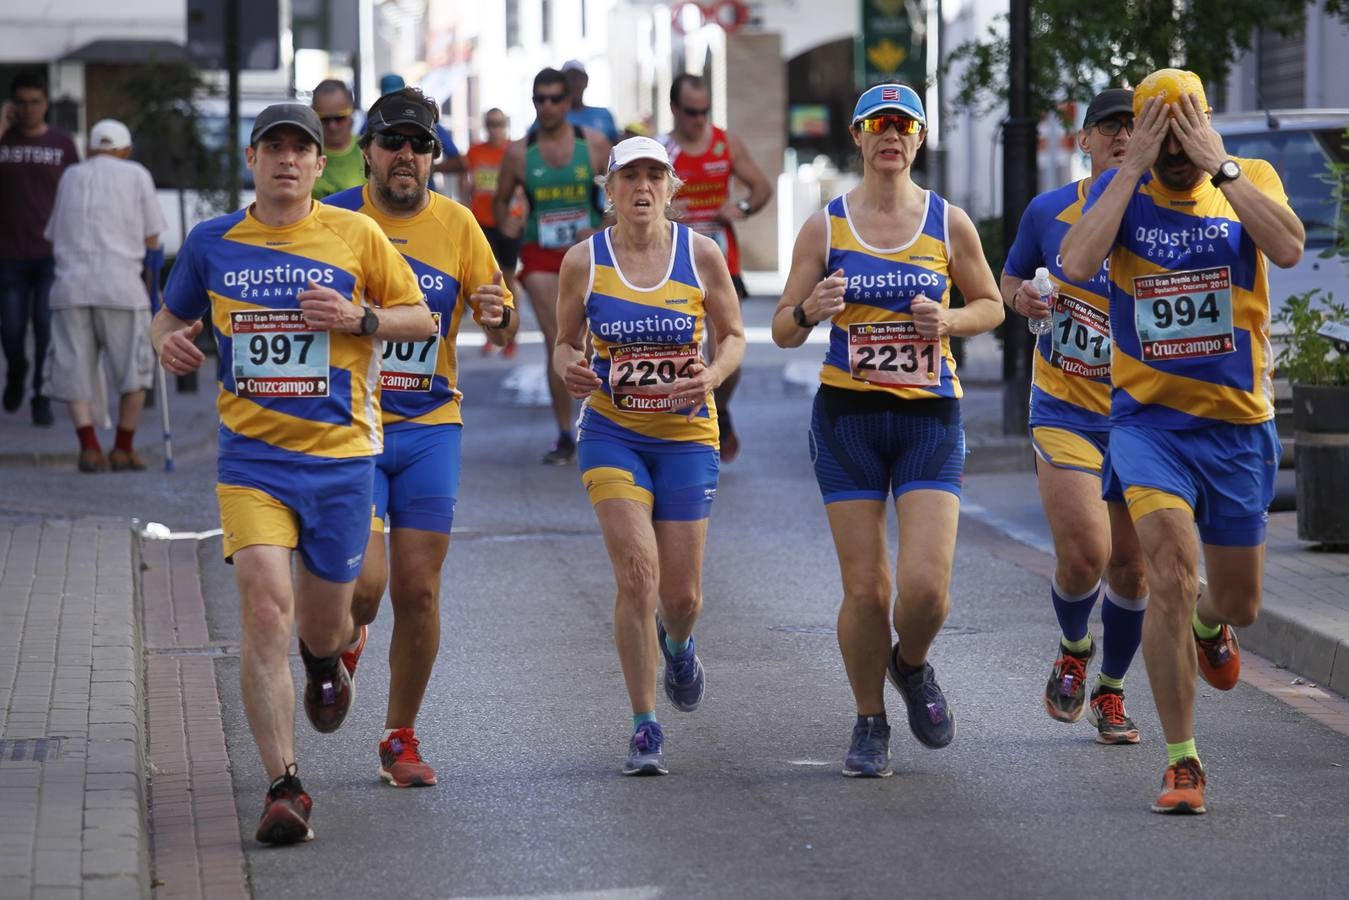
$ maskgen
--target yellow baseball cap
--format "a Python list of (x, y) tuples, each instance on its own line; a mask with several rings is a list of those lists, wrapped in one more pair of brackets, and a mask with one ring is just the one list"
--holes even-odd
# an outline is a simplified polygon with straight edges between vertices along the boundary
[(1161, 97), (1166, 104), (1178, 103), (1182, 94), (1198, 94), (1201, 106), (1206, 111), (1210, 111), (1202, 80), (1192, 71), (1169, 68), (1164, 68), (1153, 72), (1144, 78), (1134, 90), (1133, 99), (1133, 110), (1136, 117), (1140, 115), (1144, 102), (1155, 95)]

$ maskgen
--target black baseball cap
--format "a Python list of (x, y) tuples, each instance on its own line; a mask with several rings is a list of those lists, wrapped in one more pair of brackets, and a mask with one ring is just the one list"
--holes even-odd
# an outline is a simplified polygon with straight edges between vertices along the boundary
[(1133, 116), (1133, 90), (1114, 88), (1105, 90), (1099, 93), (1090, 101), (1084, 118), (1083, 127), (1089, 127), (1106, 118), (1123, 113)]
[(433, 138), (439, 138), (435, 129), (436, 115), (431, 104), (419, 102), (405, 97), (386, 94), (371, 110), (367, 118), (366, 130), (372, 134), (388, 130), (396, 126), (405, 124), (415, 126)]
[(289, 125), (301, 129), (317, 146), (321, 154), (324, 145), (321, 122), (316, 112), (308, 106), (295, 103), (279, 103), (268, 106), (256, 117), (249, 140), (250, 146), (256, 145), (266, 132), (279, 125)]

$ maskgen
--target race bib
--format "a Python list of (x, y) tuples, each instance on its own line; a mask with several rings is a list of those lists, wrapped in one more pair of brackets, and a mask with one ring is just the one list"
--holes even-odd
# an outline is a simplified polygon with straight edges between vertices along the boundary
[(1198, 358), (1228, 354), (1234, 350), (1230, 272), (1228, 266), (1134, 277), (1135, 323), (1144, 361), (1157, 361)]
[(383, 342), (380, 384), (381, 390), (392, 391), (430, 392), (435, 374), (440, 344), (440, 329), (441, 313), (432, 313), (435, 324), (435, 334), (427, 340), (411, 342)]
[(1089, 304), (1060, 291), (1051, 313), (1053, 318), (1051, 364), (1069, 374), (1086, 378), (1104, 378), (1110, 375), (1111, 337), (1108, 314)]
[(713, 239), (725, 257), (729, 250), (729, 240), (726, 226), (719, 222), (690, 222), (689, 227), (697, 232)]
[(566, 248), (577, 242), (579, 232), (590, 226), (589, 210), (585, 208), (559, 210), (540, 213), (538, 217), (538, 238), (541, 247), (552, 249)]
[[(669, 395), (676, 388), (678, 381), (689, 377), (691, 368), (699, 359), (697, 344), (633, 344), (610, 347), (609, 385), (614, 405), (621, 411), (639, 413), (672, 412), (676, 404)], [(683, 409), (689, 406), (686, 400)]]
[(935, 388), (940, 384), (940, 354), (937, 340), (919, 336), (912, 321), (895, 322), (855, 323), (848, 325), (848, 346), (850, 370), (852, 378), (872, 384), (889, 386)]
[(300, 310), (250, 310), (231, 312), (231, 331), (233, 339), (233, 369), (236, 394), (241, 397), (263, 398), (284, 397), (326, 397), (329, 393), (329, 334), (325, 331), (314, 331), (306, 323)]

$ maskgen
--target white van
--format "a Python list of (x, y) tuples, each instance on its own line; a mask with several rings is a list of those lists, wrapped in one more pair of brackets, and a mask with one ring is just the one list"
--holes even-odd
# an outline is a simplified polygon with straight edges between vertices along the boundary
[(1214, 115), (1213, 126), (1222, 136), (1228, 154), (1238, 157), (1263, 159), (1275, 166), (1293, 208), (1305, 226), (1307, 238), (1303, 259), (1291, 269), (1269, 268), (1271, 310), (1277, 314), (1288, 297), (1317, 287), (1334, 294), (1338, 300), (1349, 300), (1349, 260), (1342, 256), (1321, 257), (1324, 251), (1349, 237), (1338, 230), (1343, 228), (1342, 211), (1336, 205), (1331, 186), (1325, 179), (1328, 161), (1349, 162), (1349, 110), (1275, 110)]

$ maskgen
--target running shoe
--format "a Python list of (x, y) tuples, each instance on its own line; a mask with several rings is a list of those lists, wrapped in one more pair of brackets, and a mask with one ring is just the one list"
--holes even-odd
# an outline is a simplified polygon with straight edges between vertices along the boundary
[(490, 355), (495, 348), (495, 346), (490, 338), (486, 338), (481, 349), (481, 355), (486, 356)]
[(860, 717), (854, 727), (851, 742), (842, 771), (843, 776), (866, 778), (885, 778), (893, 774), (890, 764), (890, 727), (880, 716)]
[(1187, 757), (1169, 766), (1165, 771), (1162, 791), (1152, 805), (1153, 812), (1167, 814), (1202, 814), (1206, 812), (1204, 797), (1206, 778), (1203, 768), (1197, 759)]
[(312, 726), (321, 733), (330, 733), (336, 731), (344, 721), (354, 699), (354, 684), (350, 674), (339, 655), (330, 657), (314, 657), (303, 642), (299, 641), (300, 651), (306, 674), (306, 683), (303, 696), (304, 710)]
[(740, 440), (730, 421), (729, 412), (718, 408), (719, 441), (719, 462), (728, 463), (732, 462), (738, 457), (740, 450)]
[(1240, 649), (1235, 631), (1228, 625), (1223, 624), (1218, 636), (1212, 639), (1203, 639), (1194, 634), (1199, 670), (1205, 681), (1216, 689), (1223, 691), (1231, 690), (1239, 680), (1240, 672)]
[(1124, 744), (1137, 744), (1140, 740), (1140, 734), (1135, 724), (1126, 711), (1122, 691), (1100, 686), (1092, 693), (1088, 710), (1086, 714), (1089, 722), (1097, 728), (1096, 742), (1109, 745)]
[(343, 650), (340, 654), (341, 661), (351, 678), (354, 686), (354, 678), (359, 659), (366, 645), (368, 634), (368, 625), (363, 625), (355, 648)]
[(1086, 684), (1087, 680), (1086, 669), (1095, 653), (1096, 645), (1093, 638), (1085, 654), (1074, 653), (1058, 642), (1056, 648), (1059, 655), (1055, 661), (1045, 689), (1044, 701), (1046, 712), (1057, 721), (1072, 723), (1079, 721), (1083, 716), (1087, 697)]
[(569, 464), (574, 458), (576, 451), (575, 443), (570, 436), (563, 435), (559, 437), (551, 450), (544, 454), (541, 461), (543, 465), (553, 465), (560, 466)]
[(955, 736), (956, 725), (953, 713), (940, 687), (936, 682), (933, 667), (926, 661), (920, 669), (907, 674), (902, 673), (897, 669), (896, 659), (898, 647), (897, 643), (890, 653), (887, 665), (887, 677), (905, 701), (909, 725), (914, 736), (925, 746), (932, 749), (939, 749), (948, 745)]
[(509, 359), (515, 357), (517, 350), (517, 344), (513, 337), (502, 349), (502, 357)]
[(271, 783), (266, 795), (264, 808), (255, 834), (256, 840), (264, 844), (285, 845), (313, 840), (314, 834), (308, 822), (312, 809), (312, 799), (304, 790), (297, 776), (298, 768), (292, 763), (284, 774)]
[(435, 773), (419, 754), (419, 742), (412, 728), (401, 728), (395, 730), (379, 744), (380, 767), (379, 774), (382, 780), (398, 788), (432, 786), (438, 782)]
[(705, 689), (705, 676), (703, 668), (695, 652), (694, 641), (690, 635), (688, 648), (678, 656), (671, 654), (666, 643), (666, 631), (658, 616), (657, 621), (657, 632), (658, 644), (665, 661), (663, 682), (666, 695), (675, 708), (684, 712), (691, 712), (697, 709), (703, 697)]
[(658, 722), (649, 721), (641, 724), (630, 739), (628, 754), (623, 767), (623, 775), (664, 775), (668, 773), (663, 747), (663, 731)]

